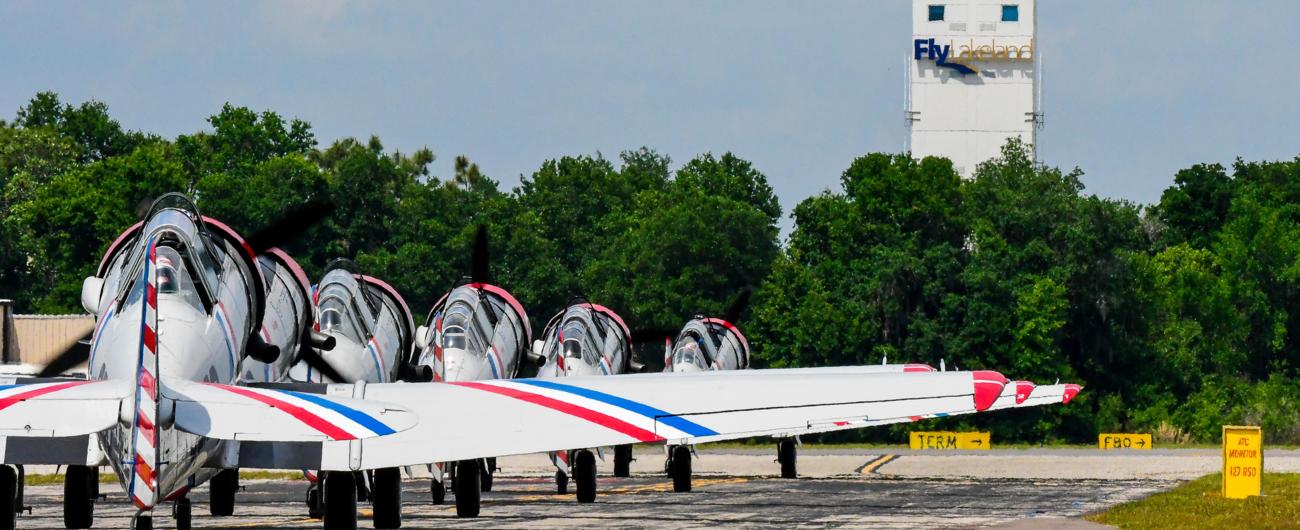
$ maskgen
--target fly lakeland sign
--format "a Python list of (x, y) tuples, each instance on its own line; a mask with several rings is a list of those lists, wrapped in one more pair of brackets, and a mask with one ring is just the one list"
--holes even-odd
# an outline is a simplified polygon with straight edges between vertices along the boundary
[(935, 61), (936, 66), (952, 69), (963, 75), (978, 73), (980, 69), (973, 63), (1003, 61), (1032, 62), (1034, 53), (1034, 43), (1032, 39), (1027, 42), (1016, 43), (991, 39), (987, 42), (968, 39), (965, 43), (950, 40), (946, 43), (940, 43), (935, 38), (919, 39), (913, 41), (914, 59), (918, 61), (925, 60)]

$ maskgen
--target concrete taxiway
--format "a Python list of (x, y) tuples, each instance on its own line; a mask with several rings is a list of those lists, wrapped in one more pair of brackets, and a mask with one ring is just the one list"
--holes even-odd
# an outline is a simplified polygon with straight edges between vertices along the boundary
[[(1151, 494), (1215, 469), (1217, 451), (1180, 450), (1139, 453), (1102, 453), (1086, 450), (998, 450), (975, 453), (942, 453), (851, 449), (807, 450), (800, 455), (801, 479), (779, 480), (771, 449), (702, 449), (696, 464), (695, 491), (675, 494), (662, 472), (662, 451), (651, 447), (638, 450), (632, 478), (616, 478), (601, 474), (597, 502), (579, 506), (570, 495), (554, 494), (553, 469), (542, 454), (504, 458), (492, 492), (486, 493), (480, 519), (456, 519), (452, 505), (432, 505), (426, 479), (408, 479), (404, 484), (404, 528), (544, 528), (590, 526), (627, 528), (790, 527), (956, 528), (1009, 525), (1016, 528), (1057, 528), (1063, 525), (1089, 526), (1076, 517)], [(300, 480), (245, 480), (234, 517), (207, 517), (206, 487), (193, 493), (195, 528), (319, 528), (319, 521), (306, 518), (303, 500), (307, 483)], [(19, 521), (22, 528), (62, 528), (61, 486), (40, 486), (27, 489), (27, 504), (34, 508)], [(131, 509), (118, 487), (105, 485), (106, 500), (97, 505), (95, 528), (127, 528)], [(1300, 452), (1275, 450), (1266, 458), (1271, 471), (1300, 471)], [(360, 526), (369, 529), (368, 508), (363, 505)], [(158, 517), (155, 527), (168, 528), (170, 518)]]

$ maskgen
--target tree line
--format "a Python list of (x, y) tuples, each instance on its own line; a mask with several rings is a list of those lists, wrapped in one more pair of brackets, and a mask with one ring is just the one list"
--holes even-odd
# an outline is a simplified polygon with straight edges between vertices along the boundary
[[(999, 440), (1089, 442), (1098, 432), (1144, 431), (1164, 441), (1216, 441), (1223, 423), (1261, 424), (1271, 442), (1300, 442), (1300, 345), (1300, 226), (1300, 160), (1201, 164), (1179, 171), (1156, 205), (1140, 205), (1085, 193), (1080, 172), (1041, 165), (1015, 140), (964, 180), (946, 159), (874, 152), (848, 162), (837, 188), (809, 197), (794, 207), (789, 239), (779, 240), (780, 204), (759, 168), (732, 153), (702, 154), (680, 165), (649, 148), (627, 150), (611, 161), (598, 153), (548, 159), (512, 189), (504, 189), (469, 159), (457, 156), (451, 176), (431, 175), (432, 150), (387, 150), (378, 137), (319, 144), (307, 122), (227, 104), (209, 119), (206, 130), (172, 138), (123, 129), (102, 102), (67, 103), (48, 92), (37, 94), (0, 128), (0, 297), (13, 298), (19, 312), (78, 313), (81, 279), (92, 273), (107, 243), (139, 217), (139, 205), (167, 191), (186, 191), (206, 214), (248, 233), (311, 198), (329, 198), (337, 212), (287, 249), (313, 277), (334, 257), (353, 257), (366, 273), (386, 279), (402, 292), (418, 317), (466, 273), (476, 225), (490, 229), (493, 278), (523, 302), (536, 329), (578, 295), (619, 311), (634, 329), (672, 329), (694, 314), (718, 314), (746, 287), (755, 291), (742, 322), (757, 366), (779, 367), (921, 362), (965, 369), (996, 369), (1013, 378), (1083, 383), (1086, 391), (1070, 405), (943, 420), (925, 427), (991, 429)], [(827, 440), (896, 440), (901, 428), (826, 435)], [(652, 366), (663, 361), (659, 345), (647, 344), (640, 357)]]

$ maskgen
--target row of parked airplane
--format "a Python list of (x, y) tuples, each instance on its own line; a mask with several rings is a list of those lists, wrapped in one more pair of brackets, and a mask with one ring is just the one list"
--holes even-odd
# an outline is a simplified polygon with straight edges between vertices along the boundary
[[(938, 371), (921, 364), (749, 370), (749, 344), (735, 324), (748, 296), (743, 293), (722, 318), (695, 317), (665, 343), (664, 373), (645, 373), (632, 356), (635, 334), (613, 310), (579, 299), (552, 318), (536, 339), (521, 303), (490, 280), (485, 232), (476, 239), (469, 278), (439, 299), (419, 326), (397, 290), (340, 259), (314, 285), (281, 246), (330, 214), (329, 204), (310, 203), (247, 238), (206, 216), (183, 194), (167, 194), (155, 201), (145, 217), (110, 244), (94, 276), (83, 282), (82, 305), (98, 319), (93, 333), (31, 377), (13, 377), (0, 386), (0, 500), (0, 528), (14, 528), (23, 507), (23, 465), (66, 465), (64, 515), (66, 528), (91, 528), (100, 466), (110, 465), (136, 509), (132, 528), (151, 529), (154, 510), (169, 502), (180, 529), (191, 527), (190, 490), (208, 482), (213, 516), (233, 514), (240, 468), (301, 469), (311, 478), (306, 509), (329, 529), (356, 528), (358, 499), (370, 501), (375, 528), (401, 527), (401, 476), (422, 465), (432, 471), (431, 498), (438, 504), (451, 489), (459, 516), (478, 516), (481, 491), (490, 490), (496, 457), (546, 452), (555, 464), (558, 492), (565, 493), (571, 476), (579, 503), (595, 500), (597, 456), (612, 446), (615, 475), (628, 475), (634, 443), (663, 443), (675, 491), (690, 491), (693, 444), (757, 436), (776, 436), (782, 476), (794, 477), (796, 436), (1000, 409), (1066, 403), (1080, 390), (1077, 385), (1012, 383), (996, 371)], [(524, 361), (539, 367), (535, 378), (518, 378)], [(66, 372), (85, 362), (85, 376)]]

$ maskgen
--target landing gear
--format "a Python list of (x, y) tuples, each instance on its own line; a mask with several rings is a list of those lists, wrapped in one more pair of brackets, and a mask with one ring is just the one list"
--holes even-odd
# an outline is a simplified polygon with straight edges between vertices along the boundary
[(177, 530), (191, 530), (192, 526), (192, 510), (191, 501), (187, 498), (181, 498), (174, 503), (173, 514)]
[(376, 529), (396, 529), (401, 527), (401, 512), (402, 508), (401, 487), (401, 476), (398, 468), (385, 468), (372, 471), (373, 482), (371, 493), (373, 513), (373, 524)]
[(350, 472), (324, 472), (321, 481), (322, 497), (324, 501), (323, 510), (324, 520), (323, 525), (326, 530), (355, 530), (357, 526), (357, 491), (355, 475)]
[(8, 530), (16, 528), (17, 505), (19, 505), (17, 472), (14, 467), (6, 465), (0, 465), (0, 530)]
[(490, 492), (492, 488), (493, 476), (496, 469), (496, 458), (486, 458), (480, 472), (481, 492)]
[(431, 500), (434, 505), (441, 505), (445, 503), (446, 486), (442, 481), (435, 479), (431, 481)]
[(322, 517), (321, 490), (318, 482), (313, 482), (309, 487), (306, 496), (306, 502), (308, 509), (308, 516), (314, 519), (318, 519)]
[(480, 472), (481, 460), (464, 460), (456, 463), (455, 475), (453, 479), (453, 487), (455, 491), (455, 499), (457, 516), (462, 518), (477, 517), (480, 511), (481, 487), (480, 480), (481, 476)]
[(72, 529), (88, 529), (92, 527), (95, 502), (98, 494), (98, 468), (84, 465), (69, 465), (65, 474), (64, 491), (64, 520), (65, 528)]
[(238, 488), (238, 469), (222, 469), (209, 480), (210, 490), (210, 515), (215, 516), (229, 516), (233, 514), (236, 493)]
[(153, 530), (153, 524), (151, 512), (143, 512), (135, 515), (132, 520), (131, 529), (134, 530)]
[(797, 478), (797, 470), (796, 466), (797, 460), (797, 447), (794, 438), (783, 438), (778, 443), (778, 453), (777, 460), (780, 464), (782, 478), (791, 479)]
[(678, 445), (671, 448), (670, 457), (668, 462), (669, 474), (672, 478), (675, 492), (690, 492), (692, 488), (691, 450), (689, 445)]
[(557, 494), (563, 495), (567, 494), (567, 490), (569, 479), (568, 475), (563, 470), (557, 470), (555, 477), (557, 489)]
[(613, 473), (615, 477), (630, 477), (630, 465), (633, 459), (633, 448), (631, 444), (614, 446), (614, 471)]
[(582, 503), (589, 503), (594, 502), (596, 495), (597, 478), (595, 457), (591, 451), (587, 449), (575, 451), (573, 459), (574, 464), (572, 468), (577, 492), (577, 502)]

